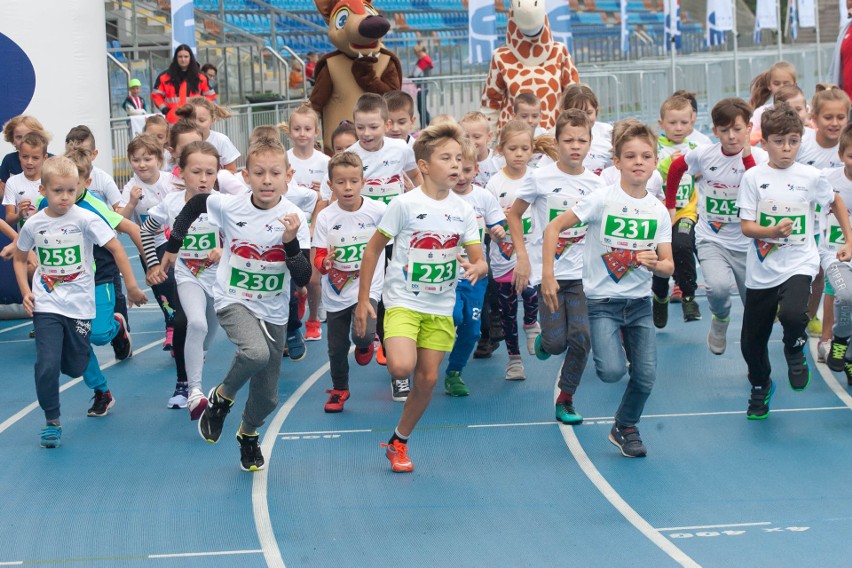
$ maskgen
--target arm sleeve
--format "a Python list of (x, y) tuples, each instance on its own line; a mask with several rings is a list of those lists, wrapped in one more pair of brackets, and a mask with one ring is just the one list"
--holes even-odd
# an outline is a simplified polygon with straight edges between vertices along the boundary
[(198, 194), (190, 199), (186, 204), (177, 217), (171, 229), (171, 235), (166, 247), (167, 252), (172, 253), (177, 253), (180, 249), (187, 233), (193, 222), (203, 213), (207, 213), (207, 200), (210, 194)]
[(315, 250), (314, 265), (321, 274), (325, 275), (328, 272), (325, 270), (323, 265), (324, 261), (328, 255), (328, 248), (316, 248)]
[(671, 209), (675, 208), (677, 191), (683, 174), (687, 172), (688, 166), (683, 155), (674, 160), (670, 165), (666, 182), (665, 203), (667, 209)]
[(298, 236), (288, 243), (284, 243), (286, 258), (286, 265), (288, 270), (295, 285), (299, 287), (303, 287), (309, 283), (311, 276), (312, 270), (309, 259), (309, 250), (300, 248)]
[(744, 156), (743, 159), (743, 163), (746, 169), (747, 170), (757, 165), (753, 154), (748, 156)]
[(159, 259), (157, 255), (155, 241), (155, 235), (161, 231), (161, 226), (154, 218), (150, 217), (143, 223), (140, 229), (140, 235), (145, 255), (145, 262), (148, 269), (159, 264)]
[(151, 92), (151, 97), (152, 101), (157, 108), (161, 110), (165, 107), (165, 93), (163, 89), (164, 79), (164, 75), (162, 74), (158, 76), (155, 82), (154, 88)]

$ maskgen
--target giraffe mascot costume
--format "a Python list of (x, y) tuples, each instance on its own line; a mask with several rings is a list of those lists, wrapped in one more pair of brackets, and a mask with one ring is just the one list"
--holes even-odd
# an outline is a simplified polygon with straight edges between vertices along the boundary
[(499, 47), (493, 52), (487, 79), (482, 94), (482, 110), (489, 118), (491, 124), (499, 129), (512, 118), (514, 97), (521, 92), (531, 92), (541, 100), (541, 126), (549, 131), (555, 126), (559, 102), (565, 86), (579, 81), (579, 75), (566, 46), (553, 40), (543, 0), (512, 0), (507, 29), (507, 45)]

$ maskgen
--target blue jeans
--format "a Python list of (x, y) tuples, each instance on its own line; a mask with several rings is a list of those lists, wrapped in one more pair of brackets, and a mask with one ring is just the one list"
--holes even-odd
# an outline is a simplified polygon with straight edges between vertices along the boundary
[(650, 297), (636, 299), (587, 299), (592, 348), (597, 373), (602, 382), (613, 383), (619, 381), (628, 373), (626, 361), (630, 362), (629, 381), (619, 408), (614, 419), (619, 426), (634, 426), (639, 420), (654, 383), (656, 371), (656, 334), (652, 321), (652, 306)]
[(479, 279), (475, 285), (471, 285), (468, 280), (462, 279), (457, 283), (456, 300), (453, 316), (456, 332), (456, 340), (448, 359), (447, 373), (454, 371), (461, 372), (467, 363), (481, 335), (481, 314), (488, 283), (487, 279)]
[(91, 322), (91, 330), (89, 350), (90, 351), (89, 362), (83, 374), (84, 381), (89, 388), (102, 391), (108, 390), (106, 379), (101, 370), (99, 363), (92, 346), (96, 345), (101, 346), (110, 343), (115, 337), (119, 330), (119, 322), (114, 318), (115, 292), (114, 283), (105, 283), (95, 286), (96, 316)]

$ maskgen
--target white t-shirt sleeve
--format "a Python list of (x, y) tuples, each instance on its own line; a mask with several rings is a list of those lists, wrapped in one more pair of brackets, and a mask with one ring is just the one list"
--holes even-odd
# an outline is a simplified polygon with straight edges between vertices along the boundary
[(235, 162), (241, 155), (239, 151), (229, 138), (224, 133), (219, 133), (220, 135), (219, 145), (220, 157), (220, 162), (222, 166)]
[(12, 206), (16, 205), (16, 201), (14, 193), (14, 188), (12, 183), (10, 185), (11, 177), (6, 184), (2, 201), (2, 205), (12, 205)]
[(21, 227), (16, 244), (19, 251), (30, 251), (34, 246), (34, 237), (31, 224), (25, 224)]
[(378, 230), (387, 237), (392, 239), (402, 231), (404, 220), (404, 211), (400, 201), (394, 199), (388, 206), (378, 226)]
[(311, 239), (309, 225), (307, 218), (303, 212), (300, 209), (297, 213), (299, 219), (300, 225), (297, 231), (297, 239), (301, 249), (307, 249), (311, 248)]
[(162, 226), (165, 226), (168, 222), (168, 208), (165, 201), (163, 201), (148, 210), (148, 214), (149, 218), (153, 220)]
[(462, 244), (465, 245), (476, 244), (481, 243), (479, 232), (479, 228), (477, 223), (475, 214), (471, 208), (465, 216), (465, 225), (464, 234), (462, 240)]
[(667, 210), (662, 208), (658, 217), (658, 235), (657, 244), (664, 243), (672, 243), (672, 229), (671, 220)]
[(521, 185), (516, 193), (516, 199), (521, 199), (529, 205), (535, 202), (538, 195), (537, 180), (535, 175), (529, 175), (525, 176)]
[(217, 178), (220, 193), (231, 195), (241, 195), (250, 192), (250, 188), (243, 182), (242, 176), (234, 174), (227, 170), (222, 169), (218, 171)]
[(826, 176), (826, 175), (829, 170), (822, 170), (816, 182), (812, 187), (812, 195), (809, 197), (811, 201), (818, 204), (824, 209), (833, 202), (835, 193), (832, 185)]
[(505, 214), (496, 198), (489, 192), (483, 191), (483, 200), (485, 205), (486, 205), (483, 217), (486, 227), (492, 227), (505, 221)]
[(748, 221), (756, 221), (757, 207), (759, 199), (758, 189), (756, 186), (755, 176), (751, 175), (757, 168), (752, 168), (743, 175), (740, 186), (736, 204), (739, 210), (739, 215), (740, 219)]
[(324, 201), (329, 202), (332, 196), (332, 192), (329, 184), (327, 179), (323, 179), (321, 183), (319, 194), (320, 198)]
[(131, 195), (132, 188), (135, 186), (134, 180), (132, 177), (125, 185), (122, 190), (120, 198), (118, 203), (120, 207), (125, 207), (129, 202)]
[(111, 208), (117, 204), (120, 204), (122, 198), (122, 194), (114, 180), (110, 175), (104, 172), (100, 174), (102, 187), (100, 188), (107, 203)]
[(324, 209), (318, 214), (314, 228), (312, 246), (321, 249), (328, 249), (326, 220), (328, 217), (328, 209)]
[(86, 237), (99, 246), (103, 246), (116, 237), (114, 230), (99, 216), (92, 214), (87, 217), (84, 229)]
[(209, 221), (214, 225), (221, 228), (225, 226), (226, 220), (225, 206), (223, 202), (226, 201), (222, 195), (218, 195), (214, 193), (209, 196), (206, 202), (207, 212)]
[(418, 168), (417, 167), (415, 156), (412, 147), (406, 145), (403, 155), (403, 171), (407, 173)]
[(603, 198), (604, 194), (609, 192), (601, 191), (597, 191), (579, 201), (575, 206), (571, 209), (581, 222), (588, 223), (596, 220), (600, 217), (603, 207)]

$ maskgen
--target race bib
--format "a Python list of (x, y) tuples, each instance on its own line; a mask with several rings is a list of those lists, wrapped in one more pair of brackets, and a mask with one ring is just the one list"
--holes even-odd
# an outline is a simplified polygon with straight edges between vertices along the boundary
[(441, 293), (455, 288), (458, 274), (457, 254), (460, 248), (456, 246), (449, 249), (410, 249), (406, 287), (408, 291), (413, 292)]
[(739, 210), (736, 205), (738, 192), (738, 188), (719, 188), (709, 187), (705, 189), (704, 202), (706, 214), (705, 218), (708, 222), (727, 223), (737, 223), (740, 221), (739, 216)]
[(196, 221), (191, 226), (183, 241), (182, 246), (178, 254), (179, 258), (186, 260), (206, 260), (210, 251), (216, 248), (222, 248), (221, 240), (218, 228), (208, 222)]
[(83, 271), (83, 238), (81, 233), (71, 235), (38, 235), (36, 248), (40, 265), (39, 269), (42, 275), (53, 276), (76, 274)]
[(685, 173), (682, 178), (677, 190), (676, 197), (676, 208), (680, 209), (687, 206), (691, 200), (694, 190), (694, 180), (691, 174)]
[[(522, 218), (523, 236), (525, 237), (532, 233), (532, 213), (529, 208), (523, 213)], [(507, 223), (506, 228), (506, 234), (509, 235), (510, 231)], [(508, 213), (508, 209), (506, 212)]]
[(368, 242), (375, 231), (365, 230), (347, 236), (331, 231), (329, 240), (334, 248), (334, 260), (333, 267), (337, 270), (343, 272), (354, 272), (359, 271), (363, 256), (365, 250)]
[(285, 285), (289, 286), (289, 277), (286, 271), (286, 262), (282, 261), (271, 262), (240, 257), (232, 254), (229, 261), (230, 273), (228, 277), (227, 293), (231, 296), (246, 300), (258, 300), (264, 297), (274, 297), (279, 295), (283, 292)]
[(757, 212), (758, 224), (763, 227), (772, 227), (778, 225), (783, 219), (790, 219), (793, 223), (792, 233), (787, 238), (772, 238), (760, 239), (770, 243), (799, 245), (805, 243), (807, 239), (807, 218), (810, 213), (809, 204), (804, 202), (784, 202), (769, 200), (761, 200), (758, 204)]
[(404, 183), (401, 176), (397, 175), (388, 178), (377, 178), (367, 180), (362, 190), (362, 195), (375, 200), (381, 201), (388, 204), (396, 197), (404, 192)]
[(826, 219), (826, 228), (824, 245), (829, 250), (836, 251), (843, 247), (846, 243), (842, 230), (834, 214), (829, 212)]
[(647, 211), (611, 202), (606, 204), (601, 225), (601, 241), (604, 246), (629, 250), (649, 250), (656, 248), (656, 235), (658, 227), (658, 219), (652, 211)]
[[(557, 194), (549, 194), (547, 199), (548, 215), (548, 222), (552, 221), (565, 211), (571, 209), (579, 203), (580, 199), (573, 197), (565, 196)], [(577, 240), (585, 236), (588, 227), (588, 223), (580, 223), (572, 227), (565, 230), (560, 233), (560, 238), (565, 238)]]

